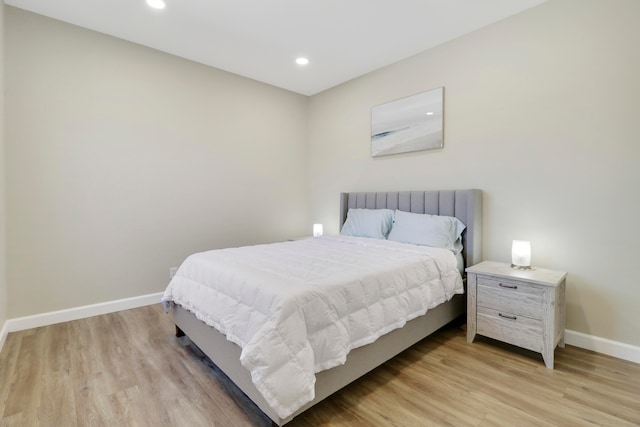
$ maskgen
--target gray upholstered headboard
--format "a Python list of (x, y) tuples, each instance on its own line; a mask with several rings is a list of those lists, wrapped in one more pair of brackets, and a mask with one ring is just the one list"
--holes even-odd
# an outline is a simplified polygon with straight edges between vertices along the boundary
[(479, 263), (482, 259), (482, 191), (477, 189), (468, 189), (466, 190), (419, 191), (393, 192), (363, 192), (341, 193), (340, 210), (340, 227), (341, 229), (346, 219), (348, 209), (353, 208), (380, 209), (385, 208), (417, 213), (424, 213), (434, 215), (452, 216), (461, 220), (467, 227), (463, 233), (463, 255), (466, 267)]

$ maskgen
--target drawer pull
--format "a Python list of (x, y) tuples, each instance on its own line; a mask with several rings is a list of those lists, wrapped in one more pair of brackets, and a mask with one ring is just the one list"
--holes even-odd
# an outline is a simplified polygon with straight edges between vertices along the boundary
[(501, 314), (503, 313), (498, 313), (498, 314), (500, 317), (512, 320), (517, 320), (517, 317), (516, 316), (512, 316)]
[(499, 286), (505, 288), (513, 289), (517, 289), (518, 288), (517, 285), (508, 285), (501, 283), (499, 283)]

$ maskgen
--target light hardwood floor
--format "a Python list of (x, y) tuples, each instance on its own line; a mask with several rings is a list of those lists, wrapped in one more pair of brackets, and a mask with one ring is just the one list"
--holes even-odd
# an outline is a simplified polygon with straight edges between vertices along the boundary
[[(270, 426), (270, 421), (256, 408), (185, 338), (175, 338), (172, 318), (156, 305), (9, 334), (0, 356), (0, 426)], [(448, 326), (319, 404), (290, 423), (291, 427), (332, 425), (349, 426), (578, 426), (585, 425), (640, 426), (640, 365), (569, 346), (556, 350), (555, 370), (546, 369), (540, 355), (481, 338), (472, 344), (466, 342), (464, 324)]]

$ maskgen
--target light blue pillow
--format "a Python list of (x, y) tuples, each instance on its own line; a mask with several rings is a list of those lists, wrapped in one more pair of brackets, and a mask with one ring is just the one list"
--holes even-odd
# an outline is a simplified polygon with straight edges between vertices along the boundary
[(392, 226), (394, 215), (394, 211), (390, 209), (366, 209), (355, 208), (347, 210), (347, 218), (340, 232), (341, 235), (360, 237), (365, 237), (382, 239), (386, 239)]
[(394, 222), (391, 230), (388, 236), (389, 240), (405, 243), (450, 249), (454, 254), (458, 254), (462, 249), (461, 235), (466, 227), (460, 220), (454, 217), (412, 213), (396, 210)]

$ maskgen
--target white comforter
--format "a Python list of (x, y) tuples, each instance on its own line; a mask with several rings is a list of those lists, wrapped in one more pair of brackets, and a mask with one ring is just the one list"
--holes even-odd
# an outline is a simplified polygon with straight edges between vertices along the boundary
[(344, 363), (351, 349), (373, 342), (379, 337), (451, 298), (455, 294), (464, 292), (455, 256), (448, 250), (417, 246), (375, 239), (340, 236), (209, 251), (190, 255), (180, 267), (162, 297), (164, 303), (174, 302), (195, 313), (198, 319), (217, 329), (242, 348), (241, 364), (251, 372), (253, 383), (281, 418), (286, 418), (314, 397), (315, 373)]

